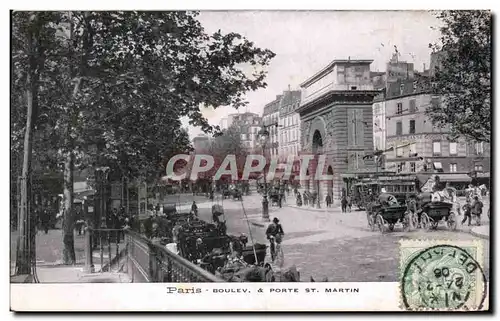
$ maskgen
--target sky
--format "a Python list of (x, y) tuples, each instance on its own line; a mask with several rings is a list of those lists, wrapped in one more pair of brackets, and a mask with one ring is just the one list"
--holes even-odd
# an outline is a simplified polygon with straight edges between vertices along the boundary
[[(441, 22), (429, 12), (423, 11), (204, 11), (197, 17), (209, 34), (220, 30), (225, 33), (238, 32), (259, 47), (272, 50), (276, 55), (268, 66), (267, 87), (247, 94), (248, 107), (238, 110), (252, 112), (261, 115), (265, 104), (269, 103), (290, 86), (292, 90), (299, 89), (299, 84), (336, 59), (372, 59), (371, 71), (385, 71), (385, 66), (395, 50), (394, 44), (400, 53), (400, 60), (414, 63), (415, 70), (423, 70), (424, 65), (429, 66), (431, 52), (428, 45), (437, 41), (440, 35), (437, 29)], [(202, 109), (203, 114), (212, 125), (217, 125), (224, 116), (238, 111), (228, 105), (214, 109)], [(182, 123), (188, 127), (191, 138), (204, 133), (198, 128), (189, 125), (185, 118)]]

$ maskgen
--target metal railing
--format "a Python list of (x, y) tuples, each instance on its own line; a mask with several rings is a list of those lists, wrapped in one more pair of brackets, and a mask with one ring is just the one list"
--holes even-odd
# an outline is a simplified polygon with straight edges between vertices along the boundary
[[(102, 272), (111, 271), (112, 266), (115, 265), (126, 252), (125, 233), (124, 229), (109, 229), (105, 228), (97, 229), (87, 228), (85, 232), (85, 269), (87, 273)], [(94, 259), (94, 255), (97, 258), (96, 262), (99, 267), (97, 271), (95, 270)]]
[(170, 282), (175, 283), (194, 282), (223, 282), (223, 280), (176, 254), (166, 249), (163, 245), (154, 243), (145, 237), (133, 231), (127, 230), (125, 235), (127, 247), (127, 270), (132, 282)]

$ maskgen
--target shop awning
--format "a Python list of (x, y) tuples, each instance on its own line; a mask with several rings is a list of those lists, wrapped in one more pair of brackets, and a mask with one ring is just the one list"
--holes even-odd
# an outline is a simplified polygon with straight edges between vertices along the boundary
[(471, 182), (472, 178), (469, 175), (465, 174), (438, 174), (439, 178), (441, 182), (461, 182), (459, 183), (467, 182)]
[(489, 172), (486, 172), (482, 173), (477, 173), (477, 178), (487, 178), (489, 179), (490, 178), (490, 174)]

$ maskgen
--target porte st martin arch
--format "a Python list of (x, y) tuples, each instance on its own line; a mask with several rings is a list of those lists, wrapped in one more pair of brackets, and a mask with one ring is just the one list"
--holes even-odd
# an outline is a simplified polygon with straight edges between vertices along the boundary
[[(345, 186), (342, 175), (369, 171), (375, 167), (372, 159), (363, 160), (363, 156), (373, 153), (373, 136), (372, 103), (378, 92), (374, 90), (370, 80), (370, 66), (372, 60), (349, 60), (335, 60), (313, 76), (301, 84), (302, 92), (302, 102), (298, 110), (301, 120), (301, 154), (311, 154), (317, 156), (309, 164), (308, 171), (311, 175), (310, 181), (303, 181), (303, 187), (319, 193), (319, 199), (324, 199), (328, 193), (332, 193), (333, 199), (341, 199), (342, 190)], [(322, 173), (333, 175), (333, 181), (315, 180), (315, 173), (319, 169), (317, 159), (320, 154), (326, 155), (326, 161)]]

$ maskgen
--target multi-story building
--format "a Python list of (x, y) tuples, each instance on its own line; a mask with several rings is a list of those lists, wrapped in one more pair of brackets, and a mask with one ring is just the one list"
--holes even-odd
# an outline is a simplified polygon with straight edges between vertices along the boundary
[(283, 93), (280, 104), (279, 113), (279, 125), (278, 129), (279, 145), (278, 154), (281, 162), (286, 162), (288, 155), (298, 156), (300, 149), (300, 116), (295, 110), (300, 106), (301, 90), (294, 91), (288, 90)]
[(373, 128), (374, 148), (377, 150), (386, 150), (386, 105), (385, 101), (387, 96), (396, 96), (405, 93), (409, 93), (413, 92), (414, 84), (416, 78), (413, 64), (403, 61), (399, 61), (398, 54), (394, 54), (389, 62), (387, 63), (385, 72), (371, 72), (372, 83), (375, 90), (379, 90), (381, 92), (374, 98), (373, 105)]
[(241, 136), (241, 142), (248, 152), (253, 152), (255, 148), (257, 148), (259, 143), (258, 142), (259, 138), (258, 133), (260, 131), (262, 123), (262, 118), (258, 114), (247, 112), (244, 113), (228, 115), (227, 120), (227, 125), (229, 129), (229, 127), (236, 128), (239, 132)]
[(442, 128), (436, 127), (425, 113), (426, 109), (435, 104), (443, 104), (442, 97), (433, 95), (428, 91), (418, 88), (411, 82), (401, 82), (389, 84), (385, 102), (386, 112), (387, 140), (387, 148), (394, 147), (393, 151), (386, 153), (386, 169), (397, 172), (435, 172), (446, 173), (439, 175), (442, 181), (449, 181), (450, 183), (465, 184), (471, 181), (470, 171), (489, 171), (489, 147), (482, 143), (478, 144), (460, 139), (452, 141), (448, 139), (449, 125)]
[(279, 130), (278, 126), (273, 126), (279, 124), (279, 114), (282, 96), (283, 95), (277, 95), (275, 99), (269, 103), (264, 106), (262, 118), (262, 122), (264, 126), (265, 126), (269, 133), (269, 140), (266, 146), (266, 155), (272, 157), (277, 157), (279, 154)]
[(373, 126), (374, 150), (386, 150), (386, 115), (385, 94), (385, 90), (378, 95), (374, 98), (373, 109)]

